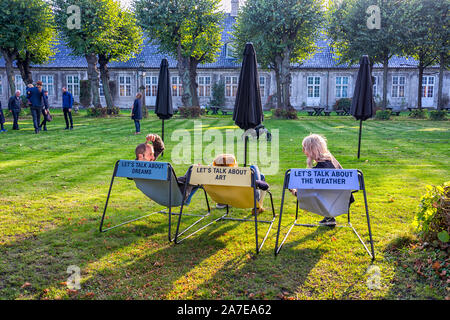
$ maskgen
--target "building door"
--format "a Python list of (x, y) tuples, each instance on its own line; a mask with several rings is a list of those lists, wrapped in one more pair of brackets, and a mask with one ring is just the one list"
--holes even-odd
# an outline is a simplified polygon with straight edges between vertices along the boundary
[(320, 104), (320, 92), (321, 78), (317, 76), (308, 76), (307, 79), (307, 106), (319, 106)]
[(434, 105), (434, 93), (435, 77), (433, 76), (423, 76), (422, 81), (422, 106), (425, 107), (433, 107)]

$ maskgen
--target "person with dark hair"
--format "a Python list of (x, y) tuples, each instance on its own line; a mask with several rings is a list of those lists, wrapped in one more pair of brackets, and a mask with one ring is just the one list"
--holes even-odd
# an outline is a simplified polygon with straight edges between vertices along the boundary
[[(68, 92), (66, 87), (63, 87), (62, 90), (63, 93), (62, 98), (62, 104), (66, 126), (65, 130), (73, 130), (73, 129), (72, 108), (74, 100), (72, 94)], [(70, 121), (70, 128), (69, 125), (69, 119)]]
[(4, 127), (5, 119), (2, 108), (1, 101), (0, 102), (0, 133), (7, 132), (7, 131)]
[(42, 109), (43, 120), (39, 127), (41, 131), (43, 126), (44, 129), (42, 130), (47, 131), (47, 126), (46, 128), (47, 120), (47, 116), (49, 112), (48, 97), (48, 91), (44, 91), (43, 99), (45, 100), (44, 103), (44, 109)]
[(135, 123), (135, 135), (140, 134), (140, 121), (142, 118), (142, 95), (141, 93), (137, 93), (136, 98), (134, 102), (132, 111), (131, 115), (131, 119), (133, 119)]
[(12, 130), (19, 130), (18, 119), (19, 119), (19, 115), (21, 111), (21, 97), (20, 99), (21, 94), (20, 90), (17, 90), (14, 96), (10, 97), (8, 104), (8, 110), (12, 113), (13, 117), (13, 126)]
[(43, 106), (48, 102), (43, 98), (44, 94), (44, 91), (42, 87), (42, 81), (38, 81), (35, 87), (27, 87), (27, 97), (31, 103), (30, 108), (33, 119), (33, 123), (36, 135), (40, 132), (39, 123), (40, 125), (40, 115), (42, 111), (45, 107)]

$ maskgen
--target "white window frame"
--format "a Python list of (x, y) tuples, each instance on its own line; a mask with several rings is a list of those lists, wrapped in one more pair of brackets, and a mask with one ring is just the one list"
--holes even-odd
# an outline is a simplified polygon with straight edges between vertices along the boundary
[(175, 97), (180, 96), (180, 98), (183, 94), (183, 88), (181, 80), (179, 76), (172, 76), (171, 78), (172, 92), (172, 96)]
[(238, 85), (238, 76), (225, 76), (225, 96), (230, 98), (231, 97), (236, 97), (237, 93)]
[(122, 97), (130, 97), (132, 96), (131, 87), (132, 83), (131, 76), (127, 75), (119, 75), (119, 96)]
[(158, 76), (152, 75), (150, 76), (146, 76), (145, 79), (145, 96), (148, 97), (156, 97), (157, 93), (158, 85)]
[(380, 78), (379, 76), (374, 76), (375, 82), (373, 84), (373, 95), (374, 97), (378, 96), (378, 90)]
[(264, 76), (260, 76), (259, 78), (260, 94), (261, 97), (265, 97), (266, 80), (266, 77)]
[[(49, 97), (50, 96), (54, 96), (55, 92), (55, 88), (54, 75), (41, 75), (41, 77), (40, 78), (43, 84), (43, 89), (48, 92)], [(52, 78), (51, 82), (47, 81)]]
[(205, 75), (203, 76), (198, 76), (197, 80), (198, 86), (198, 96), (201, 97), (210, 97), (211, 95), (211, 76)]
[[(319, 76), (308, 76), (307, 79), (307, 97), (310, 98), (320, 98), (321, 81), (321, 77)], [(310, 79), (312, 79), (312, 81), (310, 84)]]
[(337, 99), (344, 98), (349, 98), (349, 85), (350, 77), (348, 76), (336, 76), (335, 82), (336, 96)]
[[(432, 98), (434, 97), (435, 89), (434, 91), (435, 83), (435, 76), (431, 76), (425, 75), (422, 78), (422, 98)], [(424, 81), (425, 79), (425, 83)]]
[[(392, 76), (392, 86), (391, 97), (394, 98), (405, 98), (406, 76)], [(403, 84), (402, 82), (403, 79)]]
[(26, 87), (21, 75), (16, 74), (14, 78), (15, 82), (16, 91), (20, 89), (21, 95), (26, 95)]
[[(74, 96), (79, 96), (80, 92), (80, 79), (79, 75), (67, 75), (66, 78), (66, 88), (68, 92), (69, 92)], [(78, 82), (75, 81), (75, 79), (78, 79)], [(71, 79), (71, 81), (68, 80)]]
[(233, 55), (234, 48), (233, 47), (231, 43), (226, 43), (225, 46), (225, 50), (226, 58), (230, 59), (234, 58)]

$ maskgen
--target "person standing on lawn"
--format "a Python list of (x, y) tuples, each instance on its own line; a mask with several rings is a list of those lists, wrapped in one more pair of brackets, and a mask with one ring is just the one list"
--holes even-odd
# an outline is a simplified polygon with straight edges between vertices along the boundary
[(10, 97), (8, 104), (8, 110), (12, 113), (13, 117), (13, 126), (12, 130), (19, 130), (18, 119), (19, 121), (19, 115), (21, 111), (21, 100), (20, 95), (21, 97), (21, 91), (17, 89), (14, 96)]
[(42, 81), (38, 81), (35, 87), (27, 87), (27, 97), (31, 104), (30, 108), (33, 119), (33, 123), (36, 135), (40, 132), (39, 123), (40, 125), (40, 115), (42, 111), (45, 107), (46, 100), (42, 97), (44, 96), (44, 91), (42, 87)]
[(0, 133), (7, 132), (7, 131), (4, 127), (5, 119), (2, 108), (1, 101), (0, 102)]
[[(63, 100), (62, 104), (66, 126), (65, 130), (73, 130), (73, 129), (72, 109), (74, 100), (72, 94), (68, 92), (66, 87), (63, 87), (62, 90), (63, 94), (62, 96)], [(70, 128), (69, 125), (69, 119), (70, 121)]]
[(132, 111), (131, 115), (131, 119), (133, 119), (135, 124), (135, 135), (140, 134), (140, 121), (142, 118), (142, 95), (141, 93), (137, 93), (136, 96), (136, 98), (134, 102)]
[(41, 124), (40, 125), (40, 129), (41, 131), (43, 126), (44, 129), (42, 130), (46, 131), (47, 131), (47, 126), (46, 128), (47, 120), (47, 116), (49, 112), (48, 97), (48, 91), (44, 91), (43, 99), (45, 100), (44, 103), (44, 108), (42, 111), (43, 116), (43, 120)]

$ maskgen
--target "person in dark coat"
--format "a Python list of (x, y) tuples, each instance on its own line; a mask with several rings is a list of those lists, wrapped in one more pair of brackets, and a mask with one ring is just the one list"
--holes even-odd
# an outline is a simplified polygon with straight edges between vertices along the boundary
[(48, 91), (44, 91), (43, 99), (46, 101), (43, 101), (44, 105), (44, 109), (42, 110), (43, 120), (39, 127), (40, 129), (41, 130), (42, 130), (42, 126), (44, 131), (47, 131), (47, 126), (46, 128), (47, 120), (47, 115), (49, 112), (48, 95)]
[[(63, 101), (62, 104), (66, 126), (65, 130), (73, 130), (73, 129), (72, 109), (74, 100), (72, 94), (68, 92), (66, 87), (63, 87), (62, 90), (63, 93), (62, 98)], [(70, 128), (69, 125), (69, 119), (70, 121)]]
[(21, 97), (21, 91), (17, 90), (14, 96), (10, 97), (8, 104), (8, 110), (12, 113), (13, 117), (13, 130), (19, 130), (18, 119), (19, 121), (19, 115), (21, 111), (21, 100), (20, 95)]
[(134, 102), (132, 111), (131, 116), (135, 123), (135, 127), (136, 131), (135, 134), (140, 134), (140, 121), (142, 118), (142, 95), (141, 93), (137, 93), (136, 98)]
[(4, 127), (5, 119), (2, 108), (1, 101), (0, 102), (0, 133), (7, 132), (7, 131)]
[(42, 82), (38, 80), (36, 87), (27, 88), (27, 97), (31, 103), (30, 108), (33, 119), (33, 123), (36, 135), (40, 132), (39, 123), (40, 125), (40, 116), (46, 102), (44, 98), (44, 91), (42, 87)]

